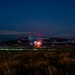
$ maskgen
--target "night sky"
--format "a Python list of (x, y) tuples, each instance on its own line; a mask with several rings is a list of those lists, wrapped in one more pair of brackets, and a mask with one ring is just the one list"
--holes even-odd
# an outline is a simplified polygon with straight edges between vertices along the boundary
[(75, 0), (0, 0), (0, 33), (1, 35), (5, 33), (5, 34), (9, 34), (10, 33), (11, 35), (11, 30), (13, 34), (17, 33), (19, 34), (26, 32), (34, 32), (32, 33), (37, 34), (41, 33), (43, 35), (47, 35), (57, 37), (68, 37), (75, 38)]

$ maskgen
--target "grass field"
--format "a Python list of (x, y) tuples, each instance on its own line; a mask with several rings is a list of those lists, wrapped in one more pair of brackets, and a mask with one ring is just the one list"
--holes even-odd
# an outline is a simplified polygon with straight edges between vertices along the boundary
[(75, 53), (74, 49), (73, 51), (64, 51), (64, 48), (61, 52), (60, 50), (58, 51), (51, 51), (43, 50), (39, 51), (41, 50), (35, 51), (31, 50), (27, 51), (9, 51), (11, 50), (7, 51), (0, 51), (0, 75), (75, 75)]

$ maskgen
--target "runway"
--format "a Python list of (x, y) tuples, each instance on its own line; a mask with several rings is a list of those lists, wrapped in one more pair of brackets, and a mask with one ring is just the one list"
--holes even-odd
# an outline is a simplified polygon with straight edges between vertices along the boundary
[(73, 46), (67, 47), (63, 46), (65, 47), (61, 46), (50, 47), (52, 46), (48, 47), (43, 48), (45, 47), (38, 48), (34, 47), (30, 47), (18, 46), (15, 47), (11, 46), (8, 47), (2, 46), (1, 45), (0, 50), (8, 50), (12, 51), (12, 50), (16, 51), (16, 50), (20, 51), (18, 50), (24, 50), (28, 51), (33, 50), (43, 50), (56, 51), (63, 51), (67, 50), (65, 51), (70, 50), (75, 50), (75, 47)]

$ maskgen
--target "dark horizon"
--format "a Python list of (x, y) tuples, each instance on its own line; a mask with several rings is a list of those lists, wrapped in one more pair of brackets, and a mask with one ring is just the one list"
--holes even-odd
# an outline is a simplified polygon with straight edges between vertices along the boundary
[[(18, 34), (20, 35), (0, 35), (0, 42), (11, 41), (12, 40), (16, 40), (22, 38), (28, 37), (28, 35)], [(75, 39), (75, 38), (69, 37), (70, 38), (66, 37), (59, 37), (55, 36), (57, 37), (53, 36), (42, 36), (32, 35), (35, 37), (39, 37), (37, 38), (41, 37), (45, 37), (48, 38), (48, 37), (53, 38), (60, 38), (71, 39)]]

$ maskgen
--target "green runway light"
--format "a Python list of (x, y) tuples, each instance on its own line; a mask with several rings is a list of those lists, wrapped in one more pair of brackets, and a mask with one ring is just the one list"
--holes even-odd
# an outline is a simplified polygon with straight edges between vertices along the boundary
[(22, 50), (24, 49), (20, 49), (18, 50)]
[(6, 49), (4, 50), (8, 50), (10, 49)]

